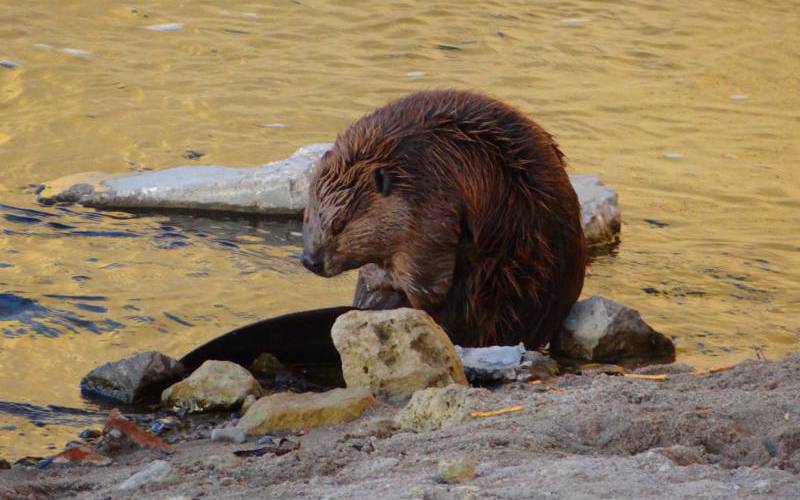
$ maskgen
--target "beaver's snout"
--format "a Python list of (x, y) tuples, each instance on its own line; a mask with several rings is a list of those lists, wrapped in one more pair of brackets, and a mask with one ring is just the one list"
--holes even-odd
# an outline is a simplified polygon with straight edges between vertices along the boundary
[(324, 272), (325, 264), (323, 256), (319, 253), (315, 253), (304, 251), (301, 256), (301, 261), (304, 266), (309, 270), (314, 273), (321, 276), (325, 276)]

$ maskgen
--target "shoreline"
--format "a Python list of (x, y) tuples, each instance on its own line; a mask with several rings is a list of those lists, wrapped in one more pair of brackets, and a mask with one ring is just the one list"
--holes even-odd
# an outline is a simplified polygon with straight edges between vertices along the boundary
[[(322, 498), (480, 498), (494, 495), (505, 498), (573, 497), (584, 498), (622, 495), (641, 498), (683, 497), (701, 494), (706, 498), (786, 498), (800, 487), (800, 354), (792, 354), (779, 361), (745, 361), (725, 371), (694, 376), (684, 364), (650, 366), (638, 372), (667, 374), (666, 381), (603, 375), (564, 375), (540, 384), (515, 383), (473, 392), (476, 408), (486, 411), (522, 406), (522, 410), (478, 418), (439, 430), (412, 432), (376, 431), (375, 420), (391, 418), (398, 409), (383, 403), (351, 423), (286, 436), (300, 447), (278, 456), (272, 453), (257, 457), (238, 457), (232, 452), (257, 448), (254, 438), (241, 445), (201, 439), (175, 442), (172, 455), (142, 449), (117, 455), (110, 466), (52, 465), (44, 470), (15, 465), (11, 470), (0, 471), (0, 498), (28, 495), (32, 498), (77, 496), (81, 498), (200, 498), (298, 497)], [(467, 455), (477, 462), (476, 477), (461, 484), (443, 484), (435, 472), (439, 460)], [(136, 472), (158, 459), (170, 464), (167, 478), (128, 493), (115, 488)]]

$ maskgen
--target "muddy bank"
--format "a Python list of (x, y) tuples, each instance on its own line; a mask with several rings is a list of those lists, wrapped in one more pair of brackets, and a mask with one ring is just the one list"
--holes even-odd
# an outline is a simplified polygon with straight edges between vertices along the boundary
[[(358, 421), (289, 437), (300, 445), (279, 456), (271, 452), (259, 457), (237, 457), (233, 451), (257, 448), (254, 438), (243, 444), (220, 443), (202, 439), (177, 443), (172, 456), (144, 450), (118, 456), (108, 467), (52, 466), (45, 470), (16, 466), (0, 473), (0, 498), (28, 495), (34, 498), (64, 497), (95, 498), (250, 498), (254, 497), (363, 498), (530, 498), (560, 497), (581, 498), (669, 498), (684, 497), (723, 498), (795, 498), (800, 485), (800, 354), (775, 362), (745, 362), (728, 371), (695, 376), (679, 365), (647, 368), (647, 372), (669, 373), (665, 381), (647, 380), (604, 375), (588, 376), (567, 375), (545, 383), (504, 385), (492, 391), (479, 391), (474, 395), (476, 408), (484, 410), (521, 406), (523, 410), (491, 417), (475, 417), (462, 424), (435, 431), (407, 432), (367, 429), (368, 420), (395, 415), (396, 408), (385, 404), (374, 408)], [(477, 463), (475, 478), (459, 485), (443, 484), (437, 476), (438, 460), (468, 455)], [(171, 465), (166, 478), (126, 493), (117, 489), (126, 479), (160, 458)]]

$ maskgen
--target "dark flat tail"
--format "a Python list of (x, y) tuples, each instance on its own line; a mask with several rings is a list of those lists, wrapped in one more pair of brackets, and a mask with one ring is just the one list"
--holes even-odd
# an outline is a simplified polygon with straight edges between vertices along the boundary
[(330, 335), (331, 328), (337, 317), (353, 308), (341, 306), (336, 307), (303, 311), (267, 319), (239, 328), (214, 339), (186, 354), (180, 359), (189, 374), (207, 360), (231, 361), (246, 367), (261, 353), (268, 352), (274, 355), (282, 362), (289, 365), (341, 363)]

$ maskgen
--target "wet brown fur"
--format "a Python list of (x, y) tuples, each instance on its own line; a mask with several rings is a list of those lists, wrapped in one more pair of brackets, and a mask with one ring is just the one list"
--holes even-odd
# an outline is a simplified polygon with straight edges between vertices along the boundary
[[(524, 343), (530, 349), (547, 343), (581, 293), (584, 277), (586, 253), (578, 200), (566, 174), (564, 156), (550, 135), (520, 112), (494, 99), (470, 92), (444, 90), (420, 92), (390, 103), (355, 122), (338, 137), (332, 150), (325, 155), (312, 179), (304, 229), (304, 250), (325, 259), (323, 274), (327, 276), (364, 266), (356, 294), (356, 304), (373, 308), (392, 307), (405, 304), (427, 311), (443, 326), (455, 343), (465, 346)], [(385, 196), (376, 180), (388, 178), (390, 190)]]

